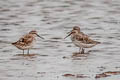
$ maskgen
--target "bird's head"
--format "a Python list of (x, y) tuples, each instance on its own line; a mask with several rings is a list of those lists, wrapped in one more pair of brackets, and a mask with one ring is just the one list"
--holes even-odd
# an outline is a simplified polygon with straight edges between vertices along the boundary
[(74, 25), (73, 30), (78, 30), (76, 31), (80, 32), (80, 27), (76, 26), (75, 27)]
[(77, 30), (73, 30), (63, 39), (65, 39), (71, 35), (79, 34), (78, 33), (78, 31)]
[(32, 35), (40, 37), (41, 39), (45, 39), (39, 35), (38, 35), (36, 30), (33, 30), (29, 32), (29, 34), (33, 34)]

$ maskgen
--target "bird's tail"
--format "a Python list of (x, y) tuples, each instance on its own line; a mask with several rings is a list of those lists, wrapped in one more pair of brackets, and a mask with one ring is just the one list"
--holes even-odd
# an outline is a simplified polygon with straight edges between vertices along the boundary
[(96, 41), (95, 40), (96, 44), (100, 44), (101, 42)]
[(16, 43), (15, 41), (14, 43), (10, 43), (13, 45), (17, 44)]

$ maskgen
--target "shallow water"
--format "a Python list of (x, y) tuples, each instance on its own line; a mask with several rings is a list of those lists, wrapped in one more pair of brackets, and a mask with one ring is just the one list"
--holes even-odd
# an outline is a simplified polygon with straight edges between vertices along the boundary
[[(0, 80), (56, 80), (95, 80), (96, 73), (97, 74), (108, 71), (120, 71), (120, 42), (119, 44), (120, 36), (120, 26), (119, 28), (120, 20), (120, 0), (0, 0), (0, 56)], [(102, 43), (90, 49), (86, 49), (86, 51), (91, 51), (87, 54), (81, 57), (72, 57), (73, 53), (77, 52), (80, 50), (72, 44), (70, 38), (63, 39), (72, 28), (74, 25), (79, 25), (84, 33), (88, 34), (92, 39), (100, 41)], [(37, 38), (37, 43), (31, 51), (30, 50), (31, 54), (36, 54), (33, 56), (21, 56), (22, 52), (9, 43), (17, 41), (20, 37), (28, 32), (33, 29), (37, 30), (39, 34), (45, 38), (44, 40)], [(76, 75), (78, 74), (82, 74), (89, 77), (84, 78), (68, 77), (62, 76), (65, 74), (72, 74)], [(120, 80), (120, 75), (113, 75), (108, 77), (99, 79), (102, 80)]]

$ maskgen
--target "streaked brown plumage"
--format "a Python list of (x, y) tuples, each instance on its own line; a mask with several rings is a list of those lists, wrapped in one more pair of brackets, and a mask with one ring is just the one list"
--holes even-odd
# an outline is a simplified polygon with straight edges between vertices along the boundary
[(19, 49), (23, 50), (23, 54), (24, 54), (24, 50), (27, 50), (28, 48), (28, 55), (29, 53), (29, 49), (33, 47), (33, 43), (34, 44), (36, 40), (35, 37), (37, 36), (43, 39), (41, 36), (39, 36), (35, 30), (30, 31), (28, 34), (27, 34), (22, 37), (17, 41), (18, 42), (11, 43)]
[(98, 44), (100, 44), (100, 42), (96, 41), (93, 40), (88, 37), (89, 36), (80, 31), (80, 28), (78, 26), (74, 26), (76, 27), (73, 27), (73, 29), (68, 36), (64, 37), (66, 38), (71, 35), (71, 39), (74, 44), (78, 47), (80, 48), (80, 53), (84, 53), (84, 49), (82, 48), (90, 48)]

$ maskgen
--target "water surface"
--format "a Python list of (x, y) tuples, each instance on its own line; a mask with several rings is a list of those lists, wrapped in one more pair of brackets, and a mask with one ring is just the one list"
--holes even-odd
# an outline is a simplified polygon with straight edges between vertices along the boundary
[[(120, 48), (120, 26), (119, 28), (120, 20), (120, 0), (0, 0), (0, 56), (0, 80), (78, 80), (95, 80), (96, 73), (97, 74), (108, 71), (120, 71), (120, 52), (119, 54)], [(92, 39), (97, 40), (101, 42), (101, 44), (94, 47), (90, 49), (86, 49), (86, 52), (90, 50), (89, 54), (82, 57), (74, 58), (72, 57), (73, 53), (77, 52), (80, 50), (72, 44), (70, 38), (63, 39), (72, 28), (74, 25), (78, 25), (84, 33), (88, 34)], [(37, 30), (39, 34), (45, 38), (44, 40), (37, 38), (37, 43), (34, 47), (29, 53), (37, 55), (31, 57), (27, 56), (18, 56), (18, 54), (22, 54), (22, 51), (11, 45), (10, 42), (14, 42), (18, 40), (21, 36), (34, 29)], [(89, 77), (83, 78), (69, 77), (61, 76), (65, 74), (72, 74), (76, 75), (78, 74), (82, 74)], [(101, 78), (101, 80), (120, 80), (120, 75), (113, 75), (106, 78)]]

